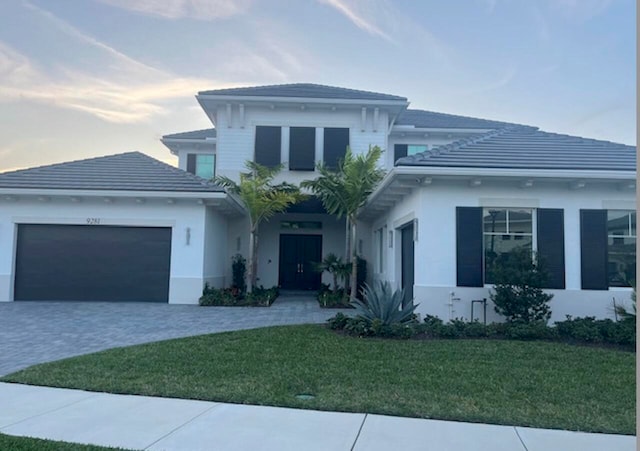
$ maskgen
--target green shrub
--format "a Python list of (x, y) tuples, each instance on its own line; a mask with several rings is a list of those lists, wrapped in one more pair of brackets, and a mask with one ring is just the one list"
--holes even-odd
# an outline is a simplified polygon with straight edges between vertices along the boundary
[(342, 313), (337, 313), (337, 314), (327, 320), (328, 325), (330, 329), (335, 330), (343, 330), (345, 327), (349, 318), (345, 315)]
[(252, 292), (245, 294), (245, 301), (244, 305), (263, 306), (270, 306), (275, 300), (279, 294), (279, 290), (277, 286), (274, 286), (270, 288), (265, 288), (262, 286), (257, 287), (253, 287)]
[(351, 308), (349, 299), (349, 295), (345, 289), (340, 288), (335, 291), (320, 291), (318, 294), (318, 301), (320, 306), (326, 308)]
[(356, 310), (356, 314), (370, 323), (376, 319), (380, 320), (383, 325), (390, 325), (396, 323), (403, 323), (415, 321), (414, 311), (419, 304), (413, 304), (411, 300), (405, 300), (404, 290), (400, 289), (394, 291), (389, 282), (376, 281), (372, 286), (365, 284), (364, 297), (364, 301), (356, 300), (352, 300), (351, 304)]
[(516, 340), (541, 340), (553, 338), (554, 334), (554, 330), (548, 327), (544, 321), (537, 321), (535, 322), (516, 322), (506, 323), (503, 329), (503, 334), (504, 338)]
[(204, 306), (232, 306), (237, 304), (238, 298), (234, 295), (230, 289), (219, 289), (211, 287), (206, 282), (203, 290), (203, 294), (199, 300), (199, 305)]
[(555, 328), (559, 337), (566, 339), (589, 343), (605, 343), (625, 345), (635, 345), (636, 341), (636, 324), (635, 319), (628, 318), (615, 322), (609, 319), (598, 320), (594, 317), (574, 318), (567, 314), (567, 320), (555, 323)]
[(238, 290), (240, 294), (244, 294), (246, 290), (246, 260), (241, 254), (237, 254), (232, 257), (232, 287)]
[(547, 322), (551, 315), (551, 311), (548, 303), (554, 296), (544, 293), (541, 288), (546, 284), (547, 274), (528, 249), (520, 248), (507, 253), (500, 254), (496, 259), (490, 269), (495, 284), (490, 294), (496, 312), (506, 317), (508, 322), (522, 322), (526, 323), (542, 321)]

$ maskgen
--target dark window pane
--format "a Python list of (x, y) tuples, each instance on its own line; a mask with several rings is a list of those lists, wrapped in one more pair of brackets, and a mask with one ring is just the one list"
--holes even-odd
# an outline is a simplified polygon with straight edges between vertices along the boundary
[(484, 230), (485, 233), (506, 233), (506, 209), (485, 209), (483, 218)]
[(509, 209), (509, 233), (523, 233), (532, 234), (532, 214), (531, 210), (523, 209)]
[(628, 287), (635, 281), (636, 265), (636, 238), (608, 237), (608, 270), (609, 286)]
[(273, 126), (257, 126), (256, 129), (255, 154), (255, 162), (268, 167), (278, 166), (281, 162), (280, 156), (281, 152), (281, 128)]
[(394, 147), (394, 164), (399, 158), (406, 157), (407, 155), (408, 149), (408, 145), (406, 144), (395, 144)]
[(637, 236), (636, 225), (636, 212), (632, 212), (631, 215), (631, 235), (633, 236)]
[(323, 156), (324, 164), (330, 168), (337, 168), (339, 161), (343, 159), (346, 153), (346, 149), (349, 145), (349, 128), (324, 128), (324, 152)]
[(497, 258), (502, 254), (508, 253), (514, 250), (523, 248), (532, 251), (532, 236), (519, 236), (514, 240), (512, 235), (484, 235), (485, 263), (485, 283), (493, 283), (492, 268)]
[(315, 128), (311, 127), (290, 127), (289, 165), (290, 170), (298, 170), (313, 171), (315, 168)]
[(613, 235), (626, 236), (630, 234), (629, 225), (629, 219), (630, 213), (629, 211), (613, 210), (607, 210), (607, 235)]

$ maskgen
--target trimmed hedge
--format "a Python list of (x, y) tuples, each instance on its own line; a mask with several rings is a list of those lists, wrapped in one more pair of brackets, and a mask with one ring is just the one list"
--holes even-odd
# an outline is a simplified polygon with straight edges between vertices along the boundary
[(405, 324), (395, 324), (387, 326), (359, 317), (351, 317), (338, 313), (327, 321), (330, 329), (342, 331), (350, 336), (369, 337), (432, 339), (494, 338), (499, 339), (526, 340), (546, 340), (617, 345), (628, 347), (636, 346), (636, 325), (634, 320), (613, 321), (609, 319), (597, 320), (593, 317), (575, 318), (567, 317), (566, 321), (556, 322), (554, 326), (548, 326), (543, 322), (516, 322), (494, 323), (485, 325), (477, 321), (469, 322), (459, 319), (455, 319), (446, 324), (438, 317), (427, 315), (422, 323), (416, 322)]
[(219, 289), (211, 287), (206, 283), (199, 301), (200, 306), (270, 306), (278, 296), (279, 292), (277, 287), (268, 288), (260, 287), (254, 287), (251, 293), (242, 294), (238, 290), (230, 289)]

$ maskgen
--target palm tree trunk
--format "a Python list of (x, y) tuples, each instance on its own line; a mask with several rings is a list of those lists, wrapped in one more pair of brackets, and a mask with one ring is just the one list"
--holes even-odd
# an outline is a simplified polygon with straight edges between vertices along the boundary
[(348, 264), (351, 260), (351, 241), (350, 237), (351, 235), (350, 222), (348, 217), (346, 217), (345, 220), (345, 254), (344, 252), (346, 264), (347, 262)]
[(247, 292), (250, 293), (256, 284), (257, 276), (257, 263), (258, 243), (258, 239), (257, 226), (252, 224), (250, 233), (249, 254), (249, 262), (248, 281)]
[(351, 258), (352, 267), (351, 278), (350, 285), (351, 283), (351, 289), (350, 298), (355, 301), (357, 293), (357, 264), (356, 241), (356, 223), (355, 218), (349, 222), (351, 228), (350, 232), (351, 238), (350, 240), (352, 260)]

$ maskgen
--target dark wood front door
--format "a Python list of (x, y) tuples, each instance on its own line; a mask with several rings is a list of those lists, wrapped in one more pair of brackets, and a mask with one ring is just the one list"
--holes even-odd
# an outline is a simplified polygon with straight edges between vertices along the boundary
[(413, 223), (401, 229), (401, 265), (402, 287), (405, 293), (405, 299), (409, 300), (413, 299), (414, 275), (414, 227)]
[(322, 256), (322, 235), (303, 235), (281, 234), (280, 239), (279, 284), (282, 289), (307, 290), (316, 290), (320, 288), (321, 274), (313, 270), (313, 263), (321, 262)]

